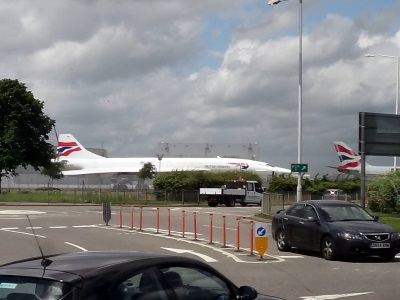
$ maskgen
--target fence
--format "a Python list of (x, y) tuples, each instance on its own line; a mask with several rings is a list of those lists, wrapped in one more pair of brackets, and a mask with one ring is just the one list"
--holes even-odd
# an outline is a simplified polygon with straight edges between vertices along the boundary
[[(290, 205), (296, 202), (296, 192), (289, 192), (285, 193), (266, 193), (263, 195), (262, 208), (262, 213), (268, 215), (274, 215), (278, 210), (286, 208)], [(317, 199), (327, 200), (331, 199), (340, 200), (346, 200), (355, 203), (360, 204), (360, 194), (356, 193), (347, 193), (345, 199), (332, 197), (325, 197), (317, 194), (313, 194), (303, 193), (302, 200), (313, 200)]]
[[(115, 204), (157, 204), (196, 205), (207, 205), (207, 201), (203, 199), (198, 190), (166, 190), (144, 189), (132, 189), (120, 191), (114, 191), (109, 189), (82, 188), (78, 189), (60, 189), (46, 191), (40, 190), (29, 190), (11, 189), (3, 190), (0, 196), (0, 201), (24, 202), (23, 201), (29, 202), (88, 203), (95, 203), (111, 202)], [(268, 214), (273, 214), (278, 210), (286, 207), (296, 201), (296, 192), (289, 192), (287, 193), (266, 193), (263, 197), (263, 213)], [(318, 199), (324, 198), (319, 195), (303, 194), (303, 200)], [(351, 201), (359, 202), (359, 194), (349, 194)]]

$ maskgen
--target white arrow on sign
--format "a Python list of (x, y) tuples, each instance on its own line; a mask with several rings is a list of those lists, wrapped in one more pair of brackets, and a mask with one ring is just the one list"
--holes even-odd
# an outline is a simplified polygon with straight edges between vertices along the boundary
[(173, 252), (181, 254), (185, 253), (189, 253), (197, 256), (201, 258), (207, 262), (216, 262), (218, 261), (209, 256), (199, 253), (195, 252), (191, 250), (182, 249), (170, 248), (160, 247), (163, 249)]

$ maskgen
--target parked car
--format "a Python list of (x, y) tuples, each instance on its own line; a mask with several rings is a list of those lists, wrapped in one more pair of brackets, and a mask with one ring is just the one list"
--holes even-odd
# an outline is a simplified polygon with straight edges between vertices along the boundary
[(323, 257), (327, 260), (333, 260), (340, 255), (378, 255), (384, 260), (392, 260), (396, 254), (400, 252), (400, 238), (399, 233), (389, 226), (378, 221), (378, 218), (372, 216), (358, 205), (348, 202), (340, 200), (311, 200), (297, 202), (285, 210), (281, 210), (277, 212), (272, 221), (272, 237), (276, 241), (279, 251), (289, 251), (292, 247), (302, 249), (317, 251), (321, 252)]
[(322, 200), (323, 199), (326, 200), (344, 200), (349, 201), (351, 200), (351, 196), (347, 194), (344, 190), (338, 189), (328, 189), (324, 191)]
[(210, 300), (247, 299), (282, 299), (274, 297), (258, 294), (255, 289), (248, 286), (238, 287), (222, 274), (204, 262), (189, 258), (169, 255), (156, 254), (147, 252), (119, 251), (100, 251), (98, 252), (83, 252), (57, 255), (44, 258), (35, 258), (14, 262), (0, 266), (0, 299), (13, 300), (31, 300), (35, 299), (68, 300), (82, 299), (89, 300), (166, 300), (175, 299), (179, 300), (194, 299)]
[(118, 183), (113, 185), (113, 190), (116, 191), (124, 191), (128, 190), (128, 185), (123, 183)]

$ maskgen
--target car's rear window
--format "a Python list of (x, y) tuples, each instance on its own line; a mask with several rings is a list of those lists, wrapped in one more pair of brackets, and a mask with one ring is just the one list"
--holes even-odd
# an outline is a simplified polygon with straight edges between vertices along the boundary
[(71, 289), (72, 288), (69, 284), (56, 281), (48, 280), (39, 278), (15, 276), (0, 276), (0, 300), (13, 300), (22, 299), (27, 300), (36, 299), (34, 300), (40, 299), (65, 300), (70, 299)]

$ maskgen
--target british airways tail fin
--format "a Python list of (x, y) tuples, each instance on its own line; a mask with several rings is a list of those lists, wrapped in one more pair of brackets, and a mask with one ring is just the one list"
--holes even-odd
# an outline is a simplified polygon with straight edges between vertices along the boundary
[(60, 134), (59, 136), (57, 148), (57, 156), (61, 159), (94, 159), (105, 158), (95, 154), (91, 152), (84, 148), (72, 134)]
[(354, 169), (359, 167), (361, 163), (361, 158), (359, 155), (343, 142), (337, 141), (339, 142), (334, 142), (334, 146), (337, 153), (339, 157), (341, 164), (337, 169), (338, 171), (343, 172), (354, 170)]

